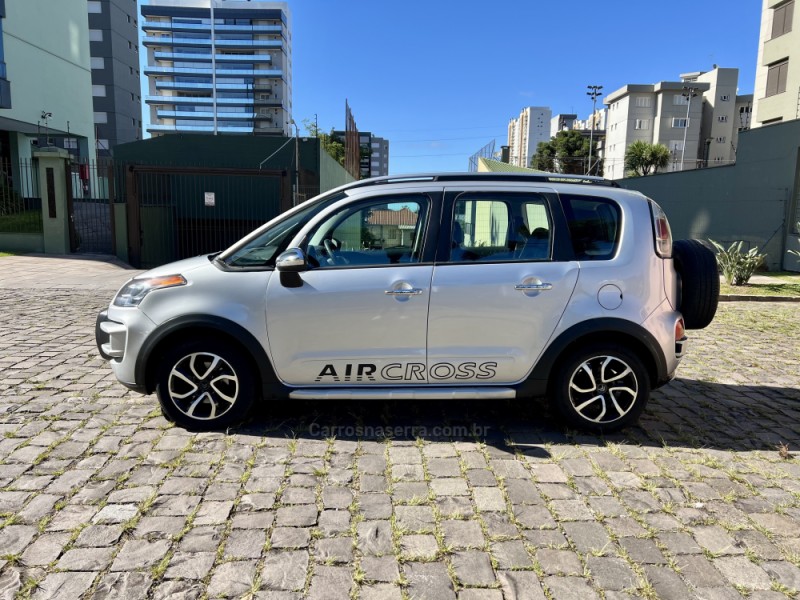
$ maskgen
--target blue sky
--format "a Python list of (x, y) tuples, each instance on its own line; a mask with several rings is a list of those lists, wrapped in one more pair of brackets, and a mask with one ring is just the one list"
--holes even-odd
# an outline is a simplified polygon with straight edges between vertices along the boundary
[(359, 128), (390, 139), (390, 172), (394, 174), (427, 171), (465, 171), (469, 155), (493, 139), (505, 145), (508, 120), (526, 106), (550, 106), (554, 113), (575, 111), (583, 119), (591, 113), (591, 101), (585, 92), (588, 84), (604, 85), (604, 94), (629, 83), (653, 83), (660, 80), (677, 80), (679, 73), (710, 69), (715, 63), (722, 67), (739, 67), (739, 93), (753, 93), (761, 4), (759, 0), (674, 0), (670, 3), (612, 0), (606, 2), (521, 0), (491, 2), (467, 0), (392, 1), (388, 0), (297, 0), (289, 3), (293, 20), (293, 109), (297, 123), (317, 113), (322, 130), (343, 127), (345, 97), (350, 104)]
[(293, 23), (293, 115), (298, 123), (316, 116), (322, 131), (344, 128), (345, 98), (349, 101), (359, 129), (390, 139), (390, 172), (394, 174), (429, 171), (466, 171), (469, 156), (490, 141), (505, 145), (508, 121), (528, 105), (551, 107), (554, 114), (575, 112), (583, 119), (591, 112), (591, 100), (586, 94), (587, 84), (603, 85), (606, 94), (626, 84), (678, 79), (679, 73), (711, 69), (713, 65), (739, 68), (739, 94), (753, 93), (761, 4), (759, 0), (673, 0), (670, 4), (613, 0), (603, 2), (575, 1), (510, 0), (491, 2), (468, 0), (289, 0)]

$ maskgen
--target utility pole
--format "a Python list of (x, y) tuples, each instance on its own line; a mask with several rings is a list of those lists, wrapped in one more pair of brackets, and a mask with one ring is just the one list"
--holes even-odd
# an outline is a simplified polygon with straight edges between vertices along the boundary
[(688, 86), (684, 86), (683, 88), (682, 97), (688, 98), (686, 119), (683, 143), (681, 158), (681, 172), (684, 168), (685, 147), (687, 142), (687, 137), (689, 126), (689, 117), (692, 98), (697, 96), (698, 88)]
[(295, 128), (295, 190), (293, 200), (293, 206), (297, 206), (299, 197), (299, 167), (300, 169), (299, 160), (299, 129), (294, 119), (291, 119), (291, 124), (293, 124)]
[(596, 98), (601, 95), (602, 85), (590, 85), (586, 87), (591, 91), (586, 92), (592, 99), (593, 105), (593, 109), (591, 117), (590, 132), (590, 140), (589, 155), (586, 173), (588, 176), (591, 172), (593, 137), (593, 133), (595, 126)]

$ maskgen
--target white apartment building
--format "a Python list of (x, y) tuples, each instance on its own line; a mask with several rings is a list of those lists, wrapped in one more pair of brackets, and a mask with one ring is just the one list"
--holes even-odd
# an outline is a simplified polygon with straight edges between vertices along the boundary
[(635, 141), (664, 144), (670, 150), (672, 157), (665, 171), (678, 171), (707, 166), (721, 166), (735, 162), (739, 131), (749, 128), (751, 96), (737, 96), (738, 69), (715, 67), (711, 71), (682, 74), (679, 82), (661, 82), (651, 85), (628, 85), (608, 95), (603, 101), (608, 107), (605, 148), (604, 177), (618, 179), (625, 176), (624, 160), (627, 147)]
[(754, 92), (753, 127), (771, 124), (800, 118), (800, 16), (795, 9), (795, 0), (763, 0), (761, 26)]
[(508, 145), (510, 149), (510, 164), (522, 167), (529, 167), (539, 143), (549, 141), (552, 112), (549, 107), (531, 107), (523, 108), (518, 119), (510, 119), (508, 127)]
[(290, 135), (292, 102), (291, 25), (290, 12), (286, 3), (236, 0), (144, 0), (141, 4), (143, 44), (147, 51), (147, 65), (143, 72), (148, 78), (148, 91), (144, 101), (150, 108), (150, 124), (147, 129), (153, 136), (168, 133), (205, 133)]

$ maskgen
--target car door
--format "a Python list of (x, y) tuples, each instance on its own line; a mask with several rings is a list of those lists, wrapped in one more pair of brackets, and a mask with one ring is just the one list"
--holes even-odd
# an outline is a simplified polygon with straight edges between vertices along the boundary
[(441, 194), (406, 193), (398, 195), (384, 195), (351, 202), (330, 211), (304, 237), (303, 248), (310, 264), (310, 269), (299, 274), (300, 283), (288, 284), (282, 273), (271, 277), (267, 287), (267, 329), (271, 354), (278, 377), (290, 385), (341, 386), (392, 384), (421, 384), (427, 381), (425, 373), (428, 304), (435, 248), (427, 238), (430, 215), (436, 214)]
[(493, 192), (495, 191), (468, 190), (446, 190), (440, 236), (433, 276), (428, 326), (428, 375), (430, 382), (443, 384), (514, 383), (525, 378), (546, 345), (569, 301), (578, 279), (579, 264), (572, 259), (563, 215), (555, 193), (547, 190)]

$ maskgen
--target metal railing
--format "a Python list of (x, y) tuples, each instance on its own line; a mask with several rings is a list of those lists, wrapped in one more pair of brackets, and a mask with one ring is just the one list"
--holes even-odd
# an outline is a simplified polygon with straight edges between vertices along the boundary
[(43, 232), (41, 199), (38, 187), (38, 175), (35, 162), (31, 160), (14, 161), (0, 161), (0, 233), (27, 234), (25, 233), (39, 234)]

